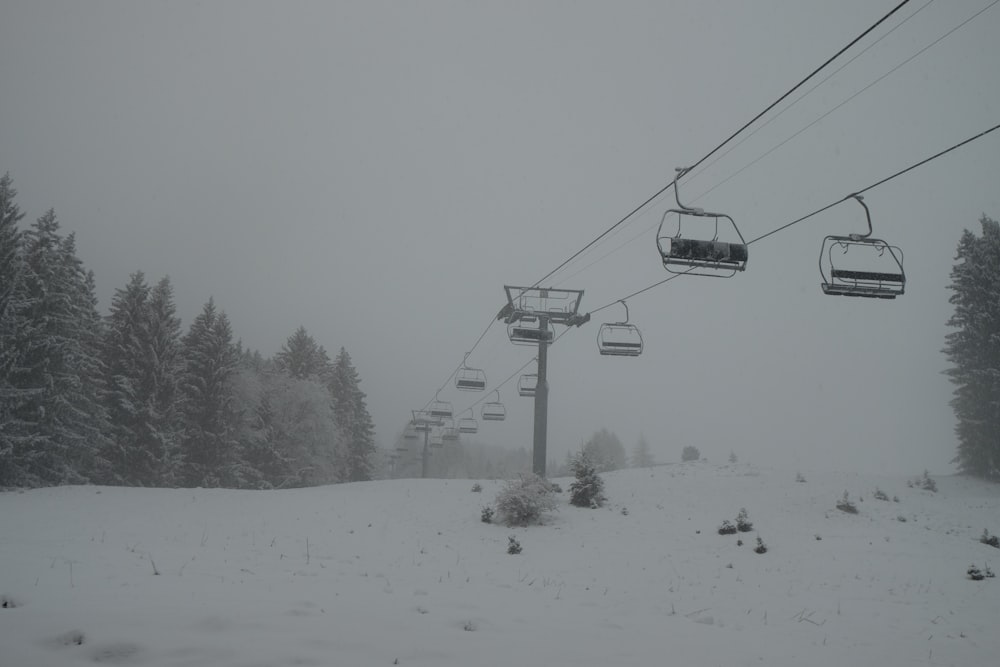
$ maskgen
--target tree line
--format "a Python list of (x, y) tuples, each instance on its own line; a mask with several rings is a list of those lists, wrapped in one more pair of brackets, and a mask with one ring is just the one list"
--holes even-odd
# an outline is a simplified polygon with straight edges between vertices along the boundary
[(140, 486), (194, 486), (240, 488), (279, 488), (371, 479), (375, 462), (374, 429), (358, 373), (344, 348), (333, 358), (300, 326), (272, 359), (244, 348), (235, 336), (228, 318), (211, 297), (185, 333), (178, 317), (169, 276), (150, 285), (141, 271), (132, 274), (128, 283), (115, 291), (108, 315), (99, 314), (93, 275), (77, 257), (74, 234), (62, 234), (56, 214), (50, 209), (24, 230), (11, 176), (0, 177), (0, 488), (89, 483)]

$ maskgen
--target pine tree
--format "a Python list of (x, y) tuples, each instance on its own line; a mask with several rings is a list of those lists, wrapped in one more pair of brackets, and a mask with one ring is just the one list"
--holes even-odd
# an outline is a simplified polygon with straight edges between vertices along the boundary
[(617, 435), (603, 428), (593, 434), (583, 446), (582, 451), (594, 465), (599, 472), (606, 472), (625, 468), (627, 463), (626, 452)]
[(330, 391), (333, 398), (334, 416), (344, 439), (344, 458), (342, 462), (342, 481), (366, 481), (372, 479), (373, 457), (376, 452), (374, 441), (374, 426), (366, 406), (365, 395), (360, 388), (360, 378), (346, 350), (342, 346), (335, 360), (329, 382)]
[(604, 483), (598, 472), (596, 467), (587, 454), (583, 453), (574, 458), (571, 464), (575, 479), (570, 486), (570, 503), (575, 506), (596, 508), (603, 504), (605, 498), (603, 493)]
[(654, 464), (654, 460), (650, 450), (649, 444), (644, 435), (640, 434), (638, 441), (632, 452), (631, 465), (639, 468), (650, 467)]
[(20, 476), (19, 470), (14, 466), (15, 447), (12, 429), (14, 409), (25, 399), (24, 393), (12, 384), (11, 372), (16, 364), (19, 350), (15, 344), (23, 307), (18, 307), (17, 298), (23, 291), (22, 235), (18, 227), (18, 222), (24, 215), (14, 201), (16, 194), (9, 173), (0, 178), (0, 487), (15, 484)]
[(231, 326), (225, 313), (217, 311), (211, 298), (193, 322), (183, 341), (184, 370), (181, 385), (184, 403), (183, 410), (185, 432), (182, 447), (185, 483), (194, 486), (219, 487), (235, 487), (241, 485), (239, 453), (235, 436), (238, 424), (233, 404), (232, 380), (238, 368), (239, 350), (233, 342)]
[(117, 290), (113, 298), (103, 346), (107, 389), (107, 404), (112, 423), (112, 445), (108, 457), (111, 462), (113, 479), (120, 484), (150, 486), (170, 484), (176, 464), (178, 443), (180, 432), (176, 405), (179, 364), (180, 323), (175, 315), (169, 278), (163, 278), (152, 291), (141, 272), (135, 272), (125, 288)]
[(181, 321), (176, 314), (171, 281), (166, 275), (151, 289), (148, 302), (147, 343), (146, 357), (149, 388), (147, 398), (147, 416), (144, 435), (152, 466), (149, 484), (164, 485), (174, 485), (179, 481), (180, 469), (180, 447), (183, 428), (180, 406), (181, 398), (180, 385), (183, 366), (181, 339)]
[(331, 371), (331, 366), (329, 358), (324, 348), (317, 345), (314, 339), (309, 335), (304, 327), (300, 326), (288, 339), (276, 357), (279, 368), (295, 379), (327, 379)]
[(101, 459), (108, 423), (100, 398), (102, 373), (98, 347), (101, 334), (92, 274), (85, 271), (76, 255), (74, 236), (62, 238), (54, 211), (49, 210), (24, 235), (23, 276), (15, 300), (18, 325), (10, 342), (17, 351), (17, 358), (8, 375), (9, 383), (22, 396), (6, 416), (5, 431), (10, 448), (9, 465), (16, 470), (15, 484), (40, 485), (102, 481), (107, 469)]
[(149, 464), (140, 442), (145, 403), (143, 394), (148, 392), (148, 384), (143, 372), (148, 326), (148, 306), (149, 288), (141, 271), (132, 274), (126, 288), (115, 290), (107, 322), (103, 351), (107, 386), (106, 401), (112, 426), (111, 446), (107, 456), (111, 464), (113, 481), (118, 484), (139, 485), (150, 477)]
[(964, 231), (957, 248), (956, 263), (952, 268), (949, 301), (956, 308), (947, 325), (957, 329), (946, 336), (945, 354), (953, 365), (947, 372), (956, 388), (951, 403), (957, 419), (958, 452), (955, 460), (963, 473), (1000, 481), (1000, 223), (983, 215), (981, 219), (982, 235), (978, 237), (968, 229)]

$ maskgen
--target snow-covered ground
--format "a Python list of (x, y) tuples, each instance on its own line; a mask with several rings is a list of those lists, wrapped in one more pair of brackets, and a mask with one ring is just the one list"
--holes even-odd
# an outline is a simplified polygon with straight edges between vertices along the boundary
[[(479, 507), (492, 501), (503, 482), (484, 481), (482, 494), (471, 493), (471, 480), (399, 480), (284, 491), (152, 490), (99, 487), (66, 487), (0, 494), (0, 660), (3, 667), (109, 664), (178, 666), (363, 665), (768, 665), (880, 665), (995, 665), (1000, 655), (1000, 578), (970, 581), (965, 573), (971, 563), (1000, 570), (1000, 551), (978, 542), (984, 528), (1000, 533), (1000, 487), (958, 477), (937, 477), (938, 493), (907, 487), (907, 479), (804, 471), (804, 484), (787, 472), (701, 462), (606, 474), (608, 506), (595, 510), (571, 507), (566, 492), (545, 525), (514, 529), (481, 523)], [(716, 530), (724, 519), (734, 520), (744, 506), (754, 524), (754, 532), (720, 537)], [(855, 516), (834, 509), (845, 489), (861, 511)], [(520, 555), (507, 555), (508, 535), (515, 535), (524, 549)], [(770, 550), (761, 556), (753, 551), (758, 533)], [(876, 487), (900, 501), (874, 499)]]

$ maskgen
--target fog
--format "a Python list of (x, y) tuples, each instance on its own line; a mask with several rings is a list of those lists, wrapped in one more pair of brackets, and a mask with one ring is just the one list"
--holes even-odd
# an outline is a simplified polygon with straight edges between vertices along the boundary
[[(506, 301), (503, 285), (532, 285), (671, 181), (676, 167), (696, 162), (898, 3), (892, 2), (503, 2), (49, 2), (6, 0), (0, 23), (0, 172), (10, 171), (27, 224), (52, 206), (96, 279), (102, 312), (135, 270), (154, 280), (170, 274), (185, 329), (211, 295), (246, 346), (272, 356), (300, 324), (330, 352), (345, 346), (360, 374), (381, 445), (389, 447), (411, 414), (438, 395), (460, 412), (484, 395), (456, 391), (449, 377), (482, 334), (467, 363), (486, 372), (491, 390), (535, 356), (533, 348), (511, 345), (495, 316)], [(956, 450), (943, 344), (950, 312), (948, 278), (960, 232), (1000, 213), (998, 132), (865, 193), (876, 233), (905, 252), (906, 294), (893, 301), (824, 296), (817, 264), (824, 235), (865, 231), (864, 210), (851, 200), (751, 246), (746, 272), (725, 280), (684, 276), (628, 300), (631, 322), (641, 328), (646, 350), (634, 360), (598, 356), (598, 324), (623, 318), (620, 304), (595, 313), (590, 323), (567, 332), (549, 349), (549, 458), (561, 459), (600, 427), (614, 431), (629, 450), (644, 433), (657, 460), (672, 461), (689, 444), (718, 462), (734, 451), (742, 461), (788, 468), (947, 473)], [(985, 0), (909, 4), (827, 70), (823, 77), (862, 54), (760, 130), (680, 182), (683, 202), (730, 214), (748, 240), (839, 200), (999, 122), (1000, 10)], [(667, 277), (655, 245), (656, 225), (674, 199), (668, 191), (542, 285), (584, 291), (581, 313), (601, 308)], [(509, 419), (480, 426), (479, 442), (531, 448), (533, 406), (508, 383), (499, 391)]]

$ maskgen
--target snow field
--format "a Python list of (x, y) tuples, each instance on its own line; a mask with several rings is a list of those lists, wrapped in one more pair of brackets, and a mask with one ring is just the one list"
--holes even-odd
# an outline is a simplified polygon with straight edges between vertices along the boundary
[[(0, 597), (0, 665), (82, 665), (100, 663), (135, 665), (708, 665), (992, 665), (999, 651), (1000, 581), (968, 581), (964, 572), (972, 562), (998, 569), (1000, 552), (977, 541), (984, 528), (1000, 533), (1000, 487), (958, 477), (938, 478), (938, 494), (906, 486), (906, 479), (804, 471), (805, 484), (786, 471), (699, 462), (604, 474), (609, 503), (598, 511), (569, 506), (567, 492), (543, 526), (509, 528), (480, 522), (480, 506), (491, 502), (504, 483), (482, 480), (483, 493), (470, 492), (474, 480), (396, 480), (283, 491), (64, 487), (0, 494)], [(741, 506), (748, 510), (755, 531), (720, 537), (715, 531), (724, 519), (734, 521)], [(855, 516), (834, 509), (845, 489), (860, 510)], [(523, 554), (505, 553), (509, 534), (521, 541)], [(752, 551), (758, 534), (770, 549), (765, 555)], [(901, 502), (874, 500), (876, 486)]]

